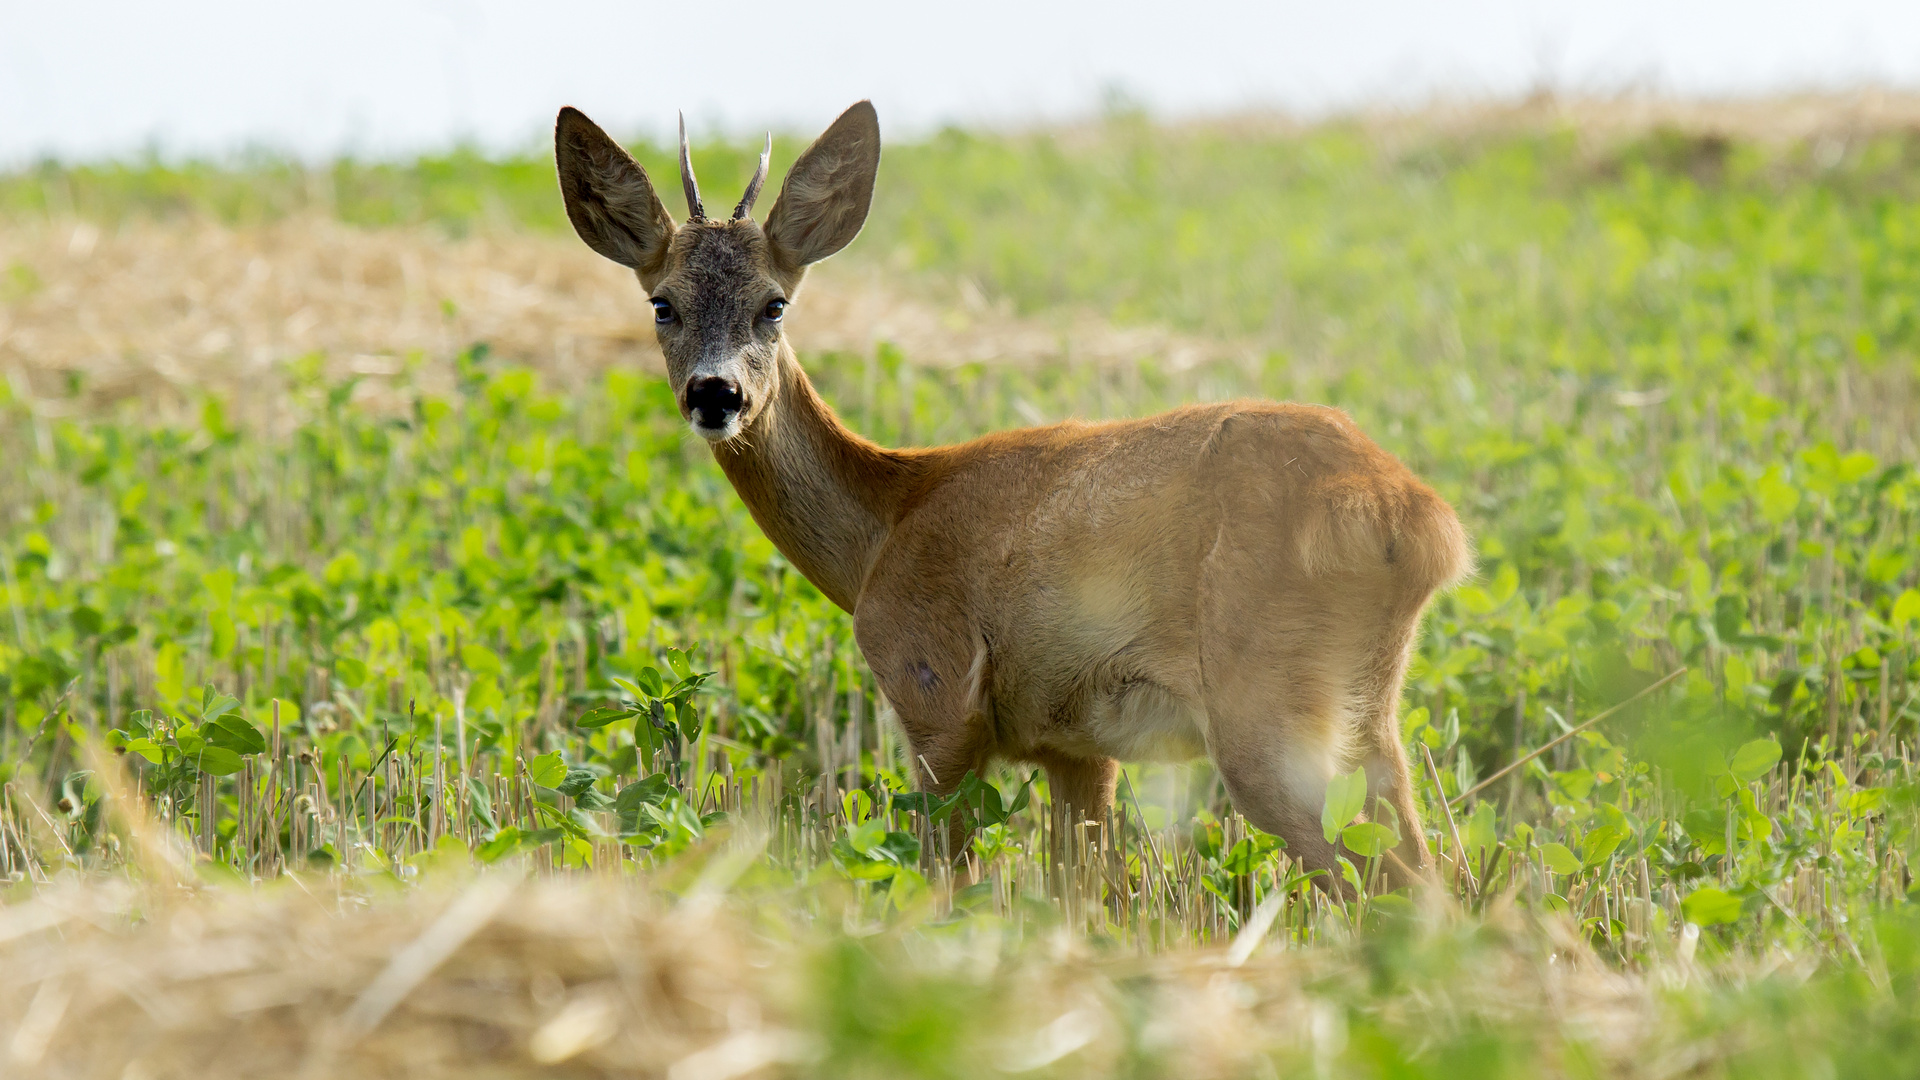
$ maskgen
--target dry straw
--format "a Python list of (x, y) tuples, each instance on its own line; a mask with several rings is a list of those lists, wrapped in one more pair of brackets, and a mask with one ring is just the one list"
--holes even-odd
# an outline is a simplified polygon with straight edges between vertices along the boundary
[[(363, 405), (398, 408), (414, 387), (435, 394), (451, 390), (453, 355), (484, 340), (499, 356), (540, 368), (559, 387), (578, 387), (615, 364), (660, 371), (650, 309), (633, 277), (569, 237), (502, 232), (455, 240), (427, 228), (368, 230), (307, 216), (244, 229), (201, 221), (130, 221), (106, 228), (87, 222), (0, 224), (0, 267), (16, 268), (12, 293), (0, 297), (0, 372), (44, 414), (72, 413), (121, 401), (190, 406), (197, 391), (211, 388), (252, 414), (277, 408), (289, 362), (316, 355), (329, 378), (360, 376)], [(792, 311), (791, 332), (802, 351), (836, 350), (865, 356), (880, 342), (892, 343), (917, 364), (1031, 363), (1068, 358), (1087, 364), (1150, 359), (1178, 366), (1246, 351), (1243, 347), (1155, 328), (1117, 329), (1088, 314), (1021, 319), (962, 282), (950, 303), (907, 294), (869, 270), (828, 266), (812, 278)], [(80, 376), (77, 396), (70, 396), (69, 373)]]
[[(1267, 1061), (1323, 1061), (1344, 1046), (1347, 1011), (1373, 983), (1366, 952), (1331, 922), (1312, 949), (1285, 949), (1271, 914), (1224, 946), (1157, 952), (1100, 948), (1063, 926), (1026, 929), (990, 916), (943, 926), (938, 904), (907, 912), (890, 931), (867, 925), (850, 941), (834, 912), (853, 898), (830, 874), (802, 887), (786, 872), (765, 876), (769, 830), (745, 824), (651, 870), (557, 873), (530, 861), (482, 872), (439, 859), (423, 884), (404, 885), (384, 872), (301, 873), (249, 885), (188, 863), (192, 855), (131, 796), (116, 761), (95, 758), (118, 834), (133, 849), (124, 872), (70, 873), (0, 904), (0, 1062), (9, 1078), (107, 1078), (638, 1076), (715, 1080), (749, 1076), (836, 1075), (869, 1055), (860, 1035), (836, 1034), (826, 997), (864, 991), (829, 974), (846, 948), (870, 950), (891, 993), (954, 996), (960, 1070), (1098, 1077), (1128, 1074), (1129, 1054), (1181, 1062), (1180, 1076), (1246, 1076)], [(1525, 1032), (1547, 1052), (1573, 1025), (1588, 1051), (1628, 1075), (1660, 1040), (1654, 983), (1612, 969), (1566, 921), (1533, 922), (1507, 895), (1471, 921), (1440, 890), (1428, 890), (1417, 915), (1416, 945), (1446, 958), (1438, 986), (1377, 1000), (1382, 1022), (1411, 1031), (1468, 1017)], [(865, 1011), (881, 1003), (852, 999), (843, 1010)]]
[(257, 892), (218, 888), (179, 898), (112, 883), (67, 883), (0, 912), (0, 1033), (9, 1075), (54, 1077), (463, 1076), (518, 1075), (565, 1063), (567, 1075), (657, 1075), (745, 1030), (770, 1045), (790, 1046), (768, 983), (767, 959), (714, 911), (683, 911), (645, 890), (589, 880), (536, 883), (489, 874), (454, 892), (439, 888), (385, 895), (350, 892), (340, 880), (312, 879)]
[[(695, 903), (639, 882), (576, 875), (536, 881), (499, 871), (415, 888), (376, 888), (335, 876), (305, 877), (254, 890), (228, 886), (165, 890), (110, 879), (70, 880), (0, 910), (0, 1050), (8, 1075), (26, 1078), (193, 1077), (661, 1076), (681, 1080), (825, 1074), (860, 1048), (834, 1044), (809, 985), (832, 934), (790, 923), (770, 935), (765, 907), (749, 922), (745, 903)], [(985, 984), (995, 1016), (965, 1053), (984, 1070), (1076, 1076), (1120, 1075), (1127, 1047), (1182, 1062), (1181, 1076), (1245, 1076), (1259, 1057), (1312, 1062), (1345, 1045), (1343, 991), (1351, 995), (1368, 982), (1354, 950), (1194, 949), (1150, 957), (1104, 957), (1070, 936), (1008, 954), (997, 931), (929, 937), (910, 948), (920, 974)], [(1382, 999), (1389, 1024), (1508, 1022), (1549, 1044), (1575, 1024), (1590, 1053), (1633, 1076), (1655, 1048), (1659, 1016), (1653, 984), (1600, 963), (1571, 928), (1524, 929), (1510, 909), (1490, 924), (1507, 928), (1503, 946), (1485, 925), (1445, 994)], [(1434, 908), (1432, 933), (1447, 934), (1458, 917)]]
[[(125, 873), (68, 874), (0, 905), (0, 1062), (9, 1078), (109, 1078), (638, 1076), (706, 1080), (753, 1076), (846, 1075), (850, 1063), (875, 1063), (861, 1034), (836, 1033), (826, 997), (874, 992), (831, 977), (836, 953), (870, 949), (888, 993), (953, 996), (957, 1076), (1000, 1072), (1095, 1077), (1127, 1075), (1142, 1056), (1179, 1063), (1182, 1077), (1254, 1076), (1278, 1062), (1325, 1062), (1345, 1046), (1349, 1009), (1365, 999), (1383, 1024), (1406, 1031), (1471, 1022), (1520, 1031), (1548, 1061), (1569, 1034), (1617, 1076), (1689, 1051), (1662, 1038), (1655, 981), (1612, 969), (1565, 920), (1532, 921), (1506, 896), (1470, 920), (1438, 889), (1425, 893), (1409, 940), (1446, 963), (1407, 993), (1374, 998), (1369, 950), (1331, 924), (1314, 949), (1288, 949), (1262, 924), (1225, 946), (1150, 952), (1101, 948), (1063, 927), (1025, 931), (994, 917), (942, 925), (933, 908), (907, 913), (891, 931), (867, 926), (851, 941), (832, 912), (851, 898), (830, 876), (803, 888), (751, 876), (767, 860), (766, 833), (744, 825), (650, 871), (556, 874), (527, 862), (483, 872), (443, 864), (417, 885), (370, 873), (289, 874), (272, 883), (244, 885), (182, 865), (186, 852), (129, 797), (114, 762), (96, 761), (124, 841), (136, 849)], [(866, 1011), (884, 1003), (851, 999), (839, 1011)]]

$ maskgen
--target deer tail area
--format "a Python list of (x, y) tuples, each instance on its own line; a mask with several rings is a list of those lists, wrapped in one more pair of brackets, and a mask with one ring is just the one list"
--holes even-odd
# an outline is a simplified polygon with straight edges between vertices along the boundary
[(1471, 574), (1474, 562), (1470, 542), (1458, 517), (1443, 498), (1382, 452), (1391, 465), (1390, 469), (1341, 471), (1311, 484), (1296, 535), (1301, 566), (1312, 577), (1388, 571), (1404, 593), (1422, 603), (1436, 591), (1458, 582)]

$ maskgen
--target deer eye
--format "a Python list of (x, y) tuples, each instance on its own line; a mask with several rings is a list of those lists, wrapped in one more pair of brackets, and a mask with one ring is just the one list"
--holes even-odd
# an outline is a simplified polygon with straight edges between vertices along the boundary
[(653, 298), (651, 302), (655, 309), (657, 324), (664, 324), (670, 322), (674, 319), (674, 311), (670, 302), (662, 298)]
[(783, 299), (776, 299), (769, 302), (763, 311), (763, 318), (770, 322), (780, 322), (788, 302)]

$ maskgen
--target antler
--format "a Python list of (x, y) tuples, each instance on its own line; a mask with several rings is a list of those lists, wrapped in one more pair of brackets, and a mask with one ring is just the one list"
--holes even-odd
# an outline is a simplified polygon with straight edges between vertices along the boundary
[(767, 177), (771, 148), (771, 136), (769, 132), (755, 172), (746, 188), (743, 197), (731, 217), (735, 220), (746, 218), (750, 213)]
[(679, 119), (680, 149), (680, 165), (683, 187), (689, 211), (689, 222), (699, 222), (705, 219), (704, 211), (690, 159), (690, 152), (683, 112)]

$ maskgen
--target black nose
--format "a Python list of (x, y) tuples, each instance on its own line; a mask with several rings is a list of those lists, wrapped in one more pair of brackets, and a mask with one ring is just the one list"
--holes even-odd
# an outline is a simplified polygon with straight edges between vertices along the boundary
[(710, 429), (724, 428), (730, 420), (742, 407), (742, 397), (739, 387), (733, 380), (717, 377), (704, 377), (691, 380), (686, 389), (686, 402), (689, 413), (697, 426)]

